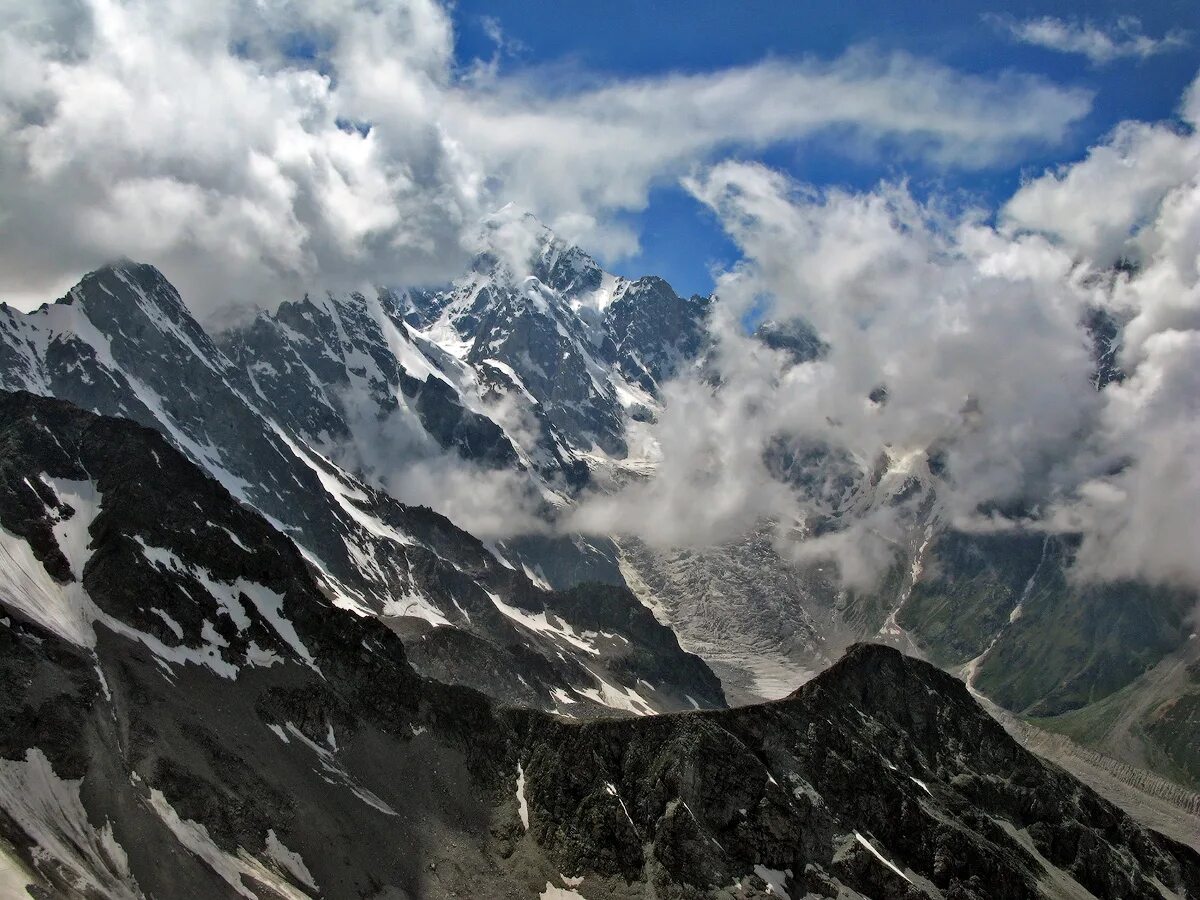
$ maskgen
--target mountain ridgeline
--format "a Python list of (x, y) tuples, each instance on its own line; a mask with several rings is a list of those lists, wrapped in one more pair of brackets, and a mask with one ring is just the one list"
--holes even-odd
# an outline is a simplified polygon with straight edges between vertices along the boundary
[[(479, 254), (463, 277), (442, 289), (304, 297), (218, 334), (208, 335), (158, 270), (125, 262), (89, 274), (64, 299), (27, 314), (0, 308), (0, 387), (61, 397), (95, 412), (124, 416), (159, 430), (172, 444), (292, 537), (339, 606), (382, 617), (407, 637), (413, 664), (428, 675), (473, 685), (503, 699), (565, 713), (661, 711), (778, 696), (832, 663), (851, 642), (865, 638), (892, 642), (964, 674), (1001, 704), (1124, 760), (1200, 789), (1194, 734), (1200, 683), (1194, 593), (1143, 584), (1077, 585), (1065, 577), (1074, 551), (1070, 535), (1048, 543), (1040, 533), (995, 536), (958, 533), (940, 519), (937, 498), (944, 462), (938, 450), (863, 465), (842, 453), (781, 433), (763, 461), (775, 477), (821, 499), (825, 510), (809, 527), (819, 533), (885, 506), (908, 524), (909, 535), (883, 588), (861, 595), (843, 592), (824, 565), (797, 566), (779, 557), (770, 521), (705, 552), (646, 546), (627, 535), (565, 535), (558, 524), (583, 492), (611, 490), (653, 474), (664, 384), (689, 372), (718, 385), (707, 326), (712, 300), (680, 297), (661, 279), (616, 277), (529, 217), (506, 211), (487, 226)], [(827, 347), (806, 322), (762, 322), (755, 337), (795, 365), (821, 358)], [(414, 496), (443, 511), (471, 513), (484, 505), (506, 532), (483, 544), (391, 499)], [(1082, 324), (1094, 338), (1097, 388), (1124, 377), (1113, 361), (1122, 323), (1097, 310)], [(610, 624), (571, 622), (582, 607), (561, 593), (587, 583), (606, 583)], [(517, 265), (489, 243), (515, 217), (534, 240), (528, 258)], [(721, 677), (725, 695), (695, 661), (682, 666), (661, 623)], [(430, 550), (429, 528), (458, 549)], [(867, 400), (886, 404), (885, 384)]]
[[(561, 525), (582, 497), (654, 476), (656, 431), (672, 378), (693, 375), (721, 389), (708, 326), (713, 299), (680, 296), (660, 277), (619, 278), (527, 216), (518, 223), (533, 239), (529, 257), (515, 262), (488, 242), (495, 220), (469, 272), (443, 288), (303, 297), (211, 334), (158, 269), (122, 261), (88, 274), (61, 300), (24, 314), (0, 303), (0, 716), (0, 893), (90, 897), (803, 897), (1200, 897), (1195, 852), (1145, 828), (1069, 776), (1019, 747), (973, 699), (974, 691), (1025, 719), (1188, 787), (1200, 789), (1200, 641), (1194, 640), (1196, 594), (1137, 582), (1085, 586), (1069, 580), (1073, 536), (962, 534), (941, 520), (938, 494), (945, 464), (937, 449), (868, 463), (781, 433), (762, 462), (775, 478), (820, 499), (810, 531), (819, 534), (884, 508), (909, 530), (883, 586), (870, 592), (844, 591), (827, 566), (783, 560), (773, 521), (707, 550), (653, 547), (626, 534), (574, 535)], [(763, 322), (753, 336), (789, 366), (819, 360), (828, 348), (805, 321)], [(1096, 314), (1097, 387), (1123, 377), (1113, 359), (1121, 324)], [(864, 402), (887, 403), (885, 384)]]
[[(426, 674), (477, 687), (511, 701), (578, 714), (607, 707), (636, 712), (725, 705), (719, 682), (699, 659), (683, 652), (672, 634), (621, 584), (552, 590), (545, 580), (492, 553), (477, 540), (427, 508), (407, 507), (339, 466), (328, 446), (349, 433), (346, 409), (349, 404), (378, 403), (366, 416), (372, 423), (425, 408), (432, 434), (453, 436), (497, 426), (462, 406), (461, 396), (430, 371), (419, 384), (411, 374), (423, 357), (400, 323), (384, 320), (409, 368), (385, 353), (383, 327), (352, 301), (348, 306), (329, 299), (324, 319), (312, 304), (284, 308), (279, 315), (311, 323), (312, 347), (297, 330), (280, 325), (306, 358), (263, 355), (283, 372), (324, 379), (301, 387), (264, 375), (270, 361), (242, 369), (202, 330), (158, 271), (145, 265), (118, 265), (90, 274), (64, 300), (24, 316), (0, 309), (0, 385), (63, 398), (89, 410), (124, 417), (156, 429), (248, 506), (259, 511), (294, 540), (336, 604), (358, 615), (379, 616), (407, 638), (414, 663)], [(459, 425), (438, 430), (451, 417)], [(464, 437), (466, 449), (480, 446)]]
[(878, 645), (855, 645), (836, 665), (785, 699), (761, 706), (587, 722), (497, 704), (477, 691), (423, 678), (409, 664), (403, 640), (379, 618), (337, 609), (291, 540), (182, 455), (154, 430), (26, 393), (1, 393), (0, 524), (4, 551), (0, 715), (0, 887), (15, 895), (116, 898), (679, 897), (1188, 897), (1200, 890), (1200, 854), (1144, 828), (1075, 780), (1021, 748), (979, 707), (962, 684), (932, 666)]

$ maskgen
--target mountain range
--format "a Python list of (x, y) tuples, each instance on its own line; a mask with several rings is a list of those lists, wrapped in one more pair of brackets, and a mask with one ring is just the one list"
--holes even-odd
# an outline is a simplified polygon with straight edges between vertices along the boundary
[[(937, 455), (856, 463), (825, 449), (781, 444), (769, 463), (782, 478), (823, 484), (829, 527), (884, 505), (904, 518), (910, 538), (878, 591), (845, 591), (824, 567), (783, 560), (770, 521), (717, 548), (661, 548), (620, 533), (579, 535), (563, 524), (582, 498), (654, 476), (666, 384), (686, 372), (721, 387), (707, 332), (712, 298), (678, 296), (663, 279), (612, 276), (583, 251), (510, 208), (488, 222), (469, 272), (445, 288), (310, 295), (209, 332), (153, 266), (121, 261), (86, 275), (63, 299), (26, 314), (0, 304), (0, 531), (5, 744), (0, 762), (0, 824), (11, 849), (5, 879), (28, 880), (49, 896), (471, 896), (611, 897), (632, 896), (1134, 897), (1200, 895), (1200, 863), (1192, 849), (1154, 832), (1014, 741), (975, 698), (1182, 785), (1200, 789), (1200, 649), (1194, 633), (1195, 594), (1141, 583), (1080, 586), (1068, 578), (1072, 536), (963, 534), (939, 517)], [(823, 353), (821, 338), (803, 321), (761, 323), (754, 337), (800, 364)], [(532, 239), (515, 260), (499, 238), (515, 220)], [(1121, 376), (1098, 344), (1098, 382)]]
[(1118, 897), (1194, 896), (1200, 888), (1200, 854), (1144, 828), (1075, 780), (1021, 748), (950, 675), (879, 645), (854, 645), (835, 666), (781, 701), (738, 709), (585, 722), (497, 704), (476, 691), (419, 677), (408, 663), (403, 641), (379, 619), (337, 610), (293, 543), (150, 429), (23, 392), (0, 396), (5, 451), (0, 508), (6, 564), (0, 805), (13, 852), (0, 875), (9, 887), (31, 881), (42, 896), (141, 897), (665, 896)]

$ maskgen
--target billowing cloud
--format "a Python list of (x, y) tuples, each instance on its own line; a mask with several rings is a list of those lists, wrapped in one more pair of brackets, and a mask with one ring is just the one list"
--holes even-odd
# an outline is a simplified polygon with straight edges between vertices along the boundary
[(548, 78), (541, 72), (506, 75), (497, 58), (487, 62), (455, 60), (453, 27), (445, 9), (431, 0), (214, 1), (203, 5), (174, 0), (0, 0), (0, 285), (5, 299), (45, 297), (101, 261), (124, 255), (159, 264), (203, 315), (228, 302), (267, 305), (301, 290), (443, 279), (459, 271), (481, 215), (513, 199), (565, 233), (612, 255), (634, 250), (638, 237), (621, 227), (619, 213), (644, 206), (650, 187), (734, 147), (758, 147), (834, 129), (863, 149), (885, 140), (891, 151), (925, 155), (949, 165), (985, 166), (1033, 144), (1053, 144), (1090, 109), (1090, 95), (1025, 76), (976, 77), (901, 55), (851, 53), (832, 61), (773, 61), (711, 73), (626, 79)]
[[(1077, 571), (1081, 577), (1138, 577), (1200, 585), (1200, 482), (1194, 465), (1200, 451), (1200, 145), (1195, 85), (1184, 102), (1184, 126), (1128, 123), (1076, 165), (1047, 173), (1020, 188), (993, 226), (981, 211), (956, 212), (936, 201), (918, 202), (903, 184), (887, 183), (865, 193), (813, 189), (754, 163), (722, 162), (686, 183), (714, 212), (744, 253), (744, 262), (720, 277), (713, 326), (719, 386), (692, 376), (667, 388), (668, 409), (657, 429), (663, 456), (655, 478), (585, 504), (575, 521), (583, 527), (634, 531), (652, 542), (719, 542), (761, 518), (781, 523), (781, 548), (798, 559), (835, 558), (850, 584), (867, 584), (887, 566), (912, 523), (900, 506), (876, 502), (882, 490), (913, 473), (928, 478), (933, 457), (940, 518), (967, 529), (1025, 527), (1076, 532), (1083, 540)], [(829, 347), (823, 358), (800, 364), (744, 334), (750, 312), (775, 318), (807, 320)], [(1127, 377), (1096, 389), (1093, 338), (1085, 324), (1099, 312), (1125, 327), (1117, 358)], [(768, 464), (780, 439), (795, 449), (818, 448), (816, 478), (796, 479)], [(882, 470), (881, 491), (831, 497), (828, 480), (847, 470), (858, 478)]]
[[(134, 0), (48, 0), (47, 4), (4, 3), (0, 55), (0, 180), (3, 290), (31, 292), (114, 256), (130, 256), (160, 264), (202, 312), (221, 302), (254, 300), (270, 303), (304, 283), (407, 274), (416, 278), (437, 272), (459, 249), (462, 226), (475, 218), (479, 197), (470, 172), (432, 114), (429, 98), (448, 88), (453, 34), (442, 10), (426, 3), (378, 4), (217, 1), (204, 4)], [(387, 132), (367, 126), (377, 105), (388, 109)]]
[(998, 16), (991, 16), (993, 23), (1007, 31), (1019, 42), (1064, 53), (1084, 55), (1092, 64), (1101, 65), (1123, 58), (1143, 59), (1184, 46), (1187, 41), (1187, 34), (1178, 30), (1171, 31), (1158, 38), (1144, 34), (1140, 20), (1131, 16), (1120, 17), (1107, 29), (1090, 22), (1070, 21), (1050, 16), (1021, 20)]

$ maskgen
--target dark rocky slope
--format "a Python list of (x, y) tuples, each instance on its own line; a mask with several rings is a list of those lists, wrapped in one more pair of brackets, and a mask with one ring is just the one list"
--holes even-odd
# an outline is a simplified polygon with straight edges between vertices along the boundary
[(0, 884), (35, 883), (34, 896), (77, 897), (645, 897), (1120, 897), (1198, 896), (1200, 856), (1139, 826), (1082, 785), (1017, 746), (954, 678), (890, 649), (859, 644), (831, 669), (783, 701), (742, 709), (584, 723), (496, 705), (477, 692), (417, 677), (397, 636), (377, 620), (336, 610), (321, 592), (292, 542), (172, 449), (155, 431), (29, 395), (0, 396), (0, 523), (6, 562), (0, 569), (0, 785)]

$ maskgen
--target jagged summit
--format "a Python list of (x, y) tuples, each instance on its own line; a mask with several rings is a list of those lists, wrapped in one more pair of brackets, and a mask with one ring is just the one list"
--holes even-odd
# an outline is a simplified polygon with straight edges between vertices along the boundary
[(597, 262), (581, 248), (563, 239), (534, 215), (510, 203), (484, 219), (479, 233), (476, 263), (471, 266), (472, 272), (519, 281), (531, 275), (566, 297), (598, 288), (605, 274)]
[[(151, 426), (249, 508), (260, 511), (294, 540), (343, 615), (376, 616), (407, 636), (420, 669), (448, 680), (470, 683), (513, 701), (587, 716), (603, 708), (639, 712), (724, 703), (719, 685), (702, 663), (663, 640), (671, 632), (652, 619), (628, 620), (619, 610), (641, 605), (618, 584), (611, 587), (614, 622), (586, 638), (571, 596), (555, 594), (533, 568), (477, 548), (472, 536), (415, 514), (386, 493), (353, 451), (379, 446), (379, 460), (388, 457), (386, 416), (427, 444), (416, 452), (460, 454), (474, 465), (526, 472), (534, 499), (553, 489), (476, 397), (458, 387), (466, 369), (385, 310), (382, 297), (315, 298), (289, 305), (214, 343), (159, 272), (148, 266), (120, 264), (89, 274), (70, 292), (71, 303), (50, 305), (32, 313), (0, 315), (0, 387), (67, 399), (85, 409)], [(412, 452), (412, 438), (394, 452)]]

